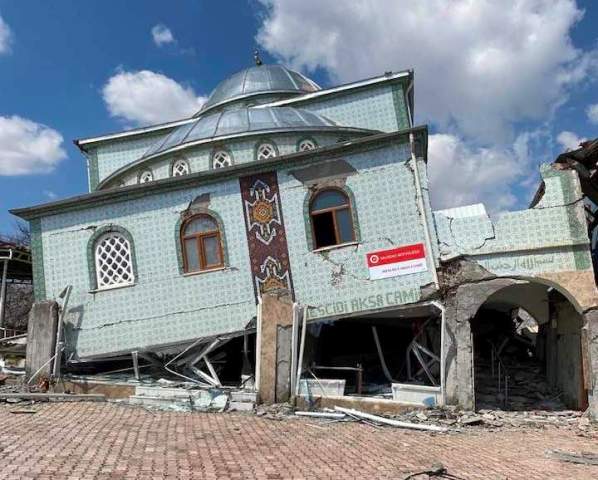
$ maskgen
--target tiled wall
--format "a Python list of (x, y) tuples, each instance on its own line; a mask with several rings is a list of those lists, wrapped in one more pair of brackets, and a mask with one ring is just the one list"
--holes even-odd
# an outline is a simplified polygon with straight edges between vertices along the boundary
[[(44, 218), (42, 222), (43, 256), (47, 298), (54, 298), (68, 284), (75, 286), (71, 297), (68, 330), (70, 343), (76, 342), (78, 355), (82, 357), (192, 339), (201, 336), (242, 329), (256, 313), (244, 228), (238, 182), (229, 181), (221, 184), (162, 194)], [(176, 225), (181, 213), (195, 197), (204, 193), (210, 193), (210, 209), (218, 213), (224, 222), (229, 264), (225, 270), (183, 277), (179, 272), (176, 250)], [(137, 262), (137, 285), (90, 294), (89, 267), (86, 251), (88, 241), (95, 229), (108, 224), (114, 224), (126, 228), (133, 238)]]
[(118, 184), (132, 185), (138, 183), (138, 173), (148, 168), (152, 170), (155, 180), (169, 177), (171, 164), (174, 158), (183, 158), (187, 160), (190, 166), (191, 172), (207, 171), (211, 169), (211, 154), (222, 147), (231, 153), (234, 164), (240, 164), (255, 161), (255, 145), (266, 139), (274, 142), (279, 152), (279, 156), (297, 152), (297, 142), (307, 137), (314, 139), (320, 147), (337, 143), (341, 135), (337, 133), (310, 133), (286, 134), (273, 134), (266, 136), (258, 136), (243, 140), (236, 140), (192, 148), (185, 150), (179, 155), (169, 155), (134, 169), (130, 172), (125, 173), (114, 181)]
[(585, 224), (581, 189), (575, 171), (555, 171), (549, 164), (541, 167), (545, 187), (545, 195), (533, 209), (503, 213), (493, 222), (479, 205), (434, 212), (441, 254), (443, 259), (448, 259), (461, 255), (469, 255), (489, 270), (500, 275), (530, 274), (551, 271), (584, 270), (592, 268)]
[(330, 98), (322, 97), (317, 99), (297, 102), (292, 105), (299, 108), (304, 108), (324, 116), (342, 125), (388, 132), (409, 128), (409, 119), (401, 85), (387, 85), (374, 86), (353, 92), (347, 92)]
[(307, 223), (304, 207), (308, 189), (287, 171), (279, 172), (279, 181), (296, 297), (301, 304), (312, 307), (309, 312), (310, 318), (319, 318), (365, 310), (381, 308), (418, 301), (420, 297), (420, 286), (433, 282), (431, 268), (426, 272), (378, 280), (370, 280), (366, 262), (366, 253), (389, 248), (424, 242), (424, 230), (415, 200), (416, 194), (412, 171), (406, 162), (411, 158), (408, 145), (381, 148), (365, 153), (344, 156), (343, 160), (351, 164), (360, 173), (346, 177), (346, 186), (354, 195), (361, 239), (359, 244), (321, 252), (312, 252), (305, 231)]
[[(98, 181), (101, 181), (120, 168), (140, 158), (155, 142), (164, 137), (168, 133), (148, 134), (131, 138), (131, 137), (106, 143), (94, 149), (94, 154), (89, 166), (90, 169), (97, 168), (97, 175), (90, 174), (90, 178), (96, 177)], [(97, 185), (93, 184), (90, 187), (90, 191), (94, 190)]]

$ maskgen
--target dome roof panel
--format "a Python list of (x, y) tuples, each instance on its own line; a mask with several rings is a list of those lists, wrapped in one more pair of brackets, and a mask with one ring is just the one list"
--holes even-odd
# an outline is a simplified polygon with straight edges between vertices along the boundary
[(256, 108), (246, 107), (233, 110), (221, 111), (204, 115), (187, 124), (182, 125), (173, 130), (166, 138), (162, 139), (150, 148), (142, 157), (148, 157), (187, 143), (226, 136), (244, 134), (263, 131), (294, 131), (335, 128), (345, 128), (322, 116), (305, 110), (288, 107), (262, 107)]
[(242, 98), (259, 94), (274, 93), (303, 94), (320, 90), (319, 86), (299, 73), (288, 69), (281, 65), (262, 65), (249, 68), (235, 74), (219, 83), (199, 112), (202, 113), (218, 105), (226, 103)]

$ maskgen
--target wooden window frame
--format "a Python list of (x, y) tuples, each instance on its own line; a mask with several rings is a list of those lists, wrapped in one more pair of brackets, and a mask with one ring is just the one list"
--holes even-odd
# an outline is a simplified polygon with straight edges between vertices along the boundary
[[(353, 216), (353, 207), (351, 199), (342, 189), (336, 188), (324, 188), (315, 193), (310, 200), (309, 209), (310, 223), (312, 231), (313, 250), (317, 250), (321, 248), (328, 248), (342, 245), (356, 241), (356, 237), (355, 226)], [(316, 231), (314, 223), (314, 216), (331, 212), (332, 214), (335, 238), (335, 243), (331, 245), (319, 247), (317, 243)], [(342, 205), (316, 210), (313, 209), (313, 204), (318, 196), (329, 191), (334, 191), (339, 193), (345, 198), (346, 203)], [(341, 238), (337, 219), (337, 212), (341, 210), (348, 210), (351, 228), (351, 239), (347, 241), (341, 242), (340, 239)]]
[[(208, 214), (201, 214), (194, 215), (186, 219), (181, 226), (180, 235), (180, 239), (183, 256), (183, 269), (184, 273), (189, 274), (198, 273), (218, 269), (224, 267), (224, 253), (222, 243), (222, 238), (219, 224), (215, 218)], [(201, 217), (207, 218), (216, 224), (216, 229), (212, 230), (185, 235), (185, 229), (190, 222)], [(204, 239), (213, 237), (216, 238), (219, 252), (220, 263), (208, 265), (206, 261), (205, 249), (204, 244)], [(190, 270), (188, 260), (186, 240), (194, 240), (194, 242), (199, 262), (199, 270)]]

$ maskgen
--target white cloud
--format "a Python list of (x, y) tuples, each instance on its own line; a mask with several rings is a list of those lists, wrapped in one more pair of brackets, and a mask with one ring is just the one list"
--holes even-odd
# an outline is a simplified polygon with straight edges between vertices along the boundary
[(580, 148), (580, 143), (588, 139), (577, 136), (574, 132), (566, 131), (561, 131), (557, 137), (557, 141), (561, 147), (567, 151), (575, 150)]
[(62, 147), (63, 137), (59, 132), (49, 127), (18, 116), (4, 117), (0, 115), (0, 175), (9, 176), (46, 173), (51, 172), (60, 161), (66, 158), (66, 153)]
[(483, 142), (512, 142), (514, 125), (517, 121), (543, 119), (565, 100), (571, 85), (587, 78), (596, 64), (596, 52), (583, 52), (573, 46), (570, 36), (571, 28), (583, 17), (574, 0), (450, 0), (379, 0), (359, 1), (317, 0), (260, 0), (267, 8), (257, 39), (266, 49), (297, 68), (325, 68), (335, 81), (346, 82), (399, 69), (414, 68), (416, 77), (417, 114), (420, 121), (433, 122), (442, 129), (455, 128), (466, 138), (474, 137)]
[(136, 125), (149, 125), (188, 117), (197, 112), (207, 98), (196, 95), (192, 88), (182, 86), (174, 80), (162, 74), (146, 70), (131, 72), (119, 71), (107, 81), (102, 91), (104, 101), (111, 115)]
[(591, 105), (586, 109), (586, 113), (589, 121), (593, 124), (598, 125), (598, 103), (596, 104)]
[(160, 47), (166, 44), (175, 43), (176, 41), (170, 29), (162, 24), (156, 24), (151, 30), (152, 37), (155, 44)]
[(528, 194), (537, 185), (539, 177), (536, 168), (538, 157), (551, 154), (542, 152), (546, 142), (545, 133), (540, 130), (521, 133), (512, 145), (500, 147), (473, 148), (457, 135), (443, 134), (430, 135), (428, 156), (431, 201), (434, 209), (466, 205), (481, 202), (485, 203), (490, 212), (495, 213), (518, 206), (520, 202), (518, 196), (523, 191)]
[(50, 190), (43, 190), (43, 195), (45, 195), (48, 199), (53, 200), (55, 200), (58, 196), (56, 193)]
[(12, 31), (0, 15), (0, 54), (2, 54), (10, 52), (10, 48), (12, 40)]

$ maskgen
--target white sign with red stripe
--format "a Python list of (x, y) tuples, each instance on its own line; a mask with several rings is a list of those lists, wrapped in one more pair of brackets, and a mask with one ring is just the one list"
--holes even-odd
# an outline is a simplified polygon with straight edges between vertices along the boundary
[(416, 244), (398, 247), (390, 249), (367, 253), (366, 258), (371, 280), (381, 279), (427, 271), (424, 243)]

